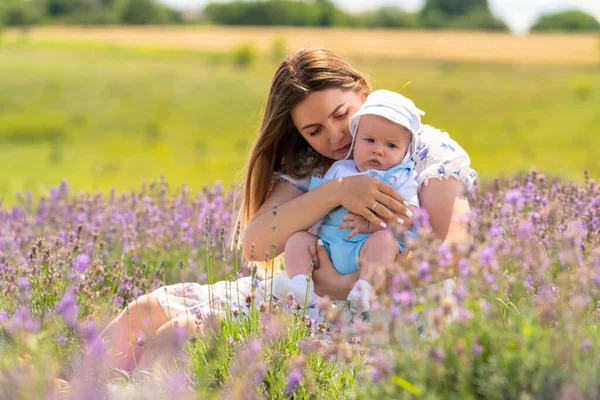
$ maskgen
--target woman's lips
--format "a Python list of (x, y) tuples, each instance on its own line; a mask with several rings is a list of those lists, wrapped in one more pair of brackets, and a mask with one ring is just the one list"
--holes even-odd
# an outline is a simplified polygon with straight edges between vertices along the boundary
[(347, 145), (341, 148), (334, 150), (335, 153), (342, 153), (346, 154), (350, 148), (350, 144)]

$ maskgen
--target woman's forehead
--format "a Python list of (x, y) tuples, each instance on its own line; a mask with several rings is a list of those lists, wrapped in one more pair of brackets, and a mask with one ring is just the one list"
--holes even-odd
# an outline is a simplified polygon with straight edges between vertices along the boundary
[(301, 125), (305, 122), (310, 123), (315, 123), (328, 118), (333, 111), (341, 105), (352, 104), (363, 104), (360, 95), (350, 90), (345, 90), (334, 88), (313, 92), (292, 108), (292, 117), (297, 124)]

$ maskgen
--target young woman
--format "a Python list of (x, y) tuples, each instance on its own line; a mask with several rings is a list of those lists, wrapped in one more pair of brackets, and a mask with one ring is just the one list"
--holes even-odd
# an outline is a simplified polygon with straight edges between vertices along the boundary
[[(357, 112), (371, 91), (367, 78), (334, 53), (323, 49), (301, 49), (291, 54), (281, 63), (274, 76), (261, 127), (248, 159), (242, 190), (241, 219), (244, 225), (243, 250), (248, 259), (264, 260), (268, 251), (273, 258), (282, 252), (288, 240), (294, 233), (307, 230), (336, 207), (342, 206), (354, 214), (364, 217), (376, 226), (381, 224), (396, 225), (400, 214), (405, 228), (412, 226), (411, 212), (404, 204), (404, 198), (384, 182), (365, 175), (347, 177), (327, 182), (308, 192), (311, 176), (322, 176), (333, 162), (344, 159), (353, 141), (349, 129), (349, 118)], [(236, 303), (236, 299), (250, 293), (253, 284), (249, 278), (241, 278), (236, 285), (217, 283), (210, 287), (213, 301), (209, 301), (209, 286), (189, 283), (168, 286), (138, 298), (105, 328), (101, 335), (112, 354), (110, 366), (132, 371), (136, 366), (148, 366), (155, 357), (164, 351), (163, 343), (168, 342), (177, 328), (194, 332), (203, 327), (193, 315), (198, 312), (217, 311), (220, 307), (215, 301), (236, 306), (244, 311), (245, 305)], [(441, 239), (451, 243), (466, 239), (465, 229), (459, 221), (469, 209), (464, 190), (472, 185), (476, 176), (466, 152), (445, 133), (425, 125), (418, 134), (415, 160), (420, 206), (428, 211), (433, 232)], [(345, 300), (358, 278), (358, 272), (342, 276), (333, 267), (327, 251), (310, 240), (298, 240), (297, 246), (306, 246), (318, 260), (319, 268), (314, 271), (315, 293)], [(394, 237), (382, 235), (381, 240), (370, 243), (363, 253), (365, 264), (375, 265), (387, 251), (395, 251), (398, 245)], [(273, 208), (277, 204), (277, 211), (274, 252), (272, 246)], [(256, 295), (266, 298), (265, 290), (258, 290)], [(139, 337), (145, 346), (134, 345)]]

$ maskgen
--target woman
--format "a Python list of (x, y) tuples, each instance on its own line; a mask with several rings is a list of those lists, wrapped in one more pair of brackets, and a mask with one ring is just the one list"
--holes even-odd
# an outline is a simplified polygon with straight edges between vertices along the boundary
[[(247, 167), (242, 206), (242, 219), (247, 225), (243, 241), (245, 257), (250, 258), (254, 244), (254, 260), (262, 260), (272, 244), (271, 226), (273, 222), (272, 211), (274, 204), (278, 204), (275, 237), (275, 256), (282, 252), (288, 238), (295, 232), (307, 230), (334, 208), (342, 206), (378, 225), (382, 222), (394, 225), (401, 214), (404, 227), (410, 227), (412, 222), (403, 198), (388, 186), (372, 178), (363, 176), (350, 177), (323, 185), (316, 190), (306, 193), (312, 174), (323, 175), (332, 163), (345, 157), (352, 141), (349, 129), (349, 118), (358, 111), (371, 89), (365, 76), (353, 68), (333, 52), (321, 49), (302, 49), (290, 55), (278, 68), (273, 81), (259, 135), (251, 152)], [(426, 126), (419, 137), (416, 170), (420, 187), (419, 198), (422, 207), (428, 211), (433, 231), (441, 240), (452, 241), (464, 240), (465, 235), (464, 227), (459, 224), (460, 217), (470, 210), (465, 196), (465, 185), (470, 188), (476, 177), (466, 153), (442, 131)], [(357, 280), (359, 274), (341, 275), (335, 271), (324, 248), (313, 243), (298, 242), (294, 245), (313, 247), (321, 267), (314, 271), (315, 289), (317, 294), (344, 299)], [(382, 244), (365, 250), (365, 266), (376, 265), (383, 249), (395, 247), (395, 238), (384, 238)], [(314, 240), (308, 235), (306, 240)]]
[[(322, 175), (333, 162), (345, 158), (350, 145), (349, 119), (360, 107), (371, 90), (367, 78), (331, 51), (320, 49), (301, 49), (290, 55), (281, 63), (273, 79), (260, 131), (249, 156), (242, 193), (241, 220), (245, 226), (242, 248), (247, 259), (264, 260), (268, 251), (273, 258), (282, 252), (289, 237), (295, 232), (307, 230), (330, 211), (340, 205), (378, 225), (382, 223), (396, 225), (400, 214), (406, 227), (412, 226), (412, 220), (402, 197), (389, 186), (371, 177), (355, 176), (327, 183), (312, 191), (306, 192), (311, 175)], [(213, 302), (226, 300), (234, 307), (245, 308), (233, 300), (251, 292), (253, 283), (242, 277), (235, 286), (222, 282), (213, 285), (179, 284), (160, 289), (139, 298), (106, 327), (101, 336), (112, 351), (110, 366), (130, 370), (137, 366), (147, 366), (162, 351), (161, 346), (173, 333), (174, 329), (183, 328), (193, 332), (202, 327), (202, 323), (193, 317), (193, 313), (219, 309)], [(459, 222), (461, 217), (469, 211), (464, 188), (471, 186), (475, 178), (468, 156), (448, 135), (431, 127), (427, 127), (420, 132), (416, 168), (420, 187), (419, 198), (421, 206), (428, 211), (433, 232), (441, 239), (451, 243), (466, 238), (465, 229)], [(319, 246), (314, 250), (320, 267), (314, 271), (315, 293), (345, 300), (359, 273), (344, 276), (335, 271), (325, 249)], [(387, 239), (382, 235), (382, 240), (365, 251), (365, 264), (376, 265), (381, 253), (397, 245), (394, 238)], [(277, 204), (276, 228), (273, 234), (273, 206)], [(313, 248), (314, 243), (300, 242), (295, 245)], [(137, 338), (143, 338), (144, 346), (132, 345)], [(266, 294), (258, 290), (257, 295), (265, 298)]]

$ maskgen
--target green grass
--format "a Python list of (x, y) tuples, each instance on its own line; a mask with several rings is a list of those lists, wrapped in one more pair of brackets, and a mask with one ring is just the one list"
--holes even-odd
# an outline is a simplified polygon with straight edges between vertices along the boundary
[[(123, 191), (137, 188), (142, 180), (152, 180), (164, 175), (171, 184), (185, 183), (195, 191), (219, 179), (227, 186), (236, 180), (256, 131), (276, 64), (263, 60), (248, 68), (234, 67), (225, 55), (154, 49), (127, 49), (111, 46), (62, 45), (58, 43), (29, 43), (25, 41), (0, 45), (0, 195), (8, 203), (14, 203), (14, 193), (31, 188), (38, 195), (65, 178), (74, 190), (105, 191), (113, 187)], [(586, 168), (594, 178), (600, 176), (600, 167), (595, 154), (600, 147), (600, 72), (598, 67), (568, 66), (529, 66), (419, 62), (380, 60), (352, 60), (357, 67), (370, 75), (376, 87), (397, 90), (408, 81), (413, 82), (403, 91), (427, 112), (424, 121), (448, 131), (471, 155), (472, 164), (483, 178), (520, 172), (535, 167), (547, 173), (578, 179)]]

